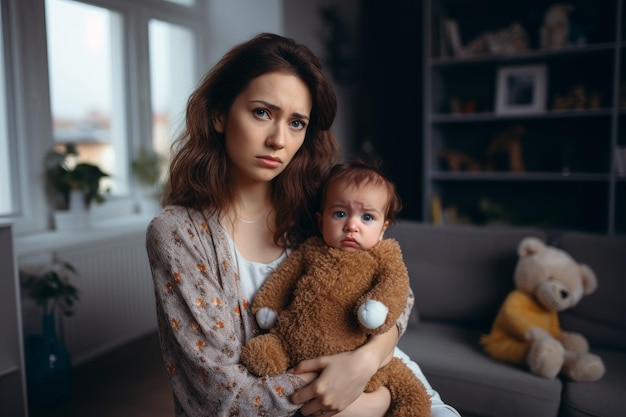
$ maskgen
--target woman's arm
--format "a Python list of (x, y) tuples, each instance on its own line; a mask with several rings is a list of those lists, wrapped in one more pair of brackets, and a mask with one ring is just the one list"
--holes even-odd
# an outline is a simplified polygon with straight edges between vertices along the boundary
[(247, 335), (253, 333), (253, 323), (239, 298), (228, 246), (224, 249), (220, 238), (221, 230), (212, 229), (195, 213), (183, 214), (179, 208), (166, 215), (162, 214), (153, 221), (147, 231), (147, 248), (154, 282), (163, 358), (179, 405), (185, 409), (187, 415), (229, 415), (234, 408), (244, 415), (255, 415), (260, 412), (275, 416), (290, 416), (299, 408), (289, 400), (289, 396), (305, 383), (298, 377), (286, 375), (260, 378), (251, 375), (239, 362), (240, 348)]
[(372, 336), (367, 343), (353, 351), (302, 361), (290, 371), (296, 374), (307, 372), (317, 372), (321, 373), (312, 383), (294, 393), (291, 398), (295, 404), (304, 404), (300, 411), (305, 415), (312, 414), (320, 410), (336, 412), (344, 410), (358, 398), (362, 395), (366, 384), (379, 368), (388, 363), (393, 356), (393, 352), (398, 339), (398, 329), (394, 327), (389, 331), (380, 335)]

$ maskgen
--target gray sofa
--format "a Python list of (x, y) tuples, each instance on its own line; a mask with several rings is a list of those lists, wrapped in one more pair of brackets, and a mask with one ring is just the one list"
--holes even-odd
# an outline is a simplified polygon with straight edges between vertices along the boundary
[[(417, 361), (433, 386), (446, 402), (454, 406), (465, 417), (580, 417), (585, 416), (626, 417), (626, 238), (570, 233), (548, 236), (542, 229), (510, 227), (433, 226), (405, 220), (397, 223), (385, 234), (400, 241), (416, 299), (409, 326), (398, 344), (410, 357)], [(487, 333), (504, 298), (513, 287), (513, 272), (517, 259), (517, 245), (525, 236), (535, 236), (570, 253), (576, 260), (590, 265), (598, 275), (599, 286), (596, 292), (584, 298), (575, 308), (560, 315), (562, 328), (584, 334), (590, 342), (592, 351), (603, 357), (607, 370), (602, 380), (592, 383), (576, 383), (560, 379), (548, 380), (532, 375), (527, 369), (493, 360), (484, 353), (479, 344), (480, 334)]]

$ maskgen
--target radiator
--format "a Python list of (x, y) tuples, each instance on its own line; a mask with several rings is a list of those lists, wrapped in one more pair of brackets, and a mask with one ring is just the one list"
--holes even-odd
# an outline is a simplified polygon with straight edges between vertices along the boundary
[(154, 293), (145, 247), (145, 233), (139, 233), (125, 236), (119, 239), (101, 241), (55, 251), (59, 258), (72, 263), (80, 275), (74, 279), (79, 291), (80, 300), (75, 304), (74, 317), (63, 319), (59, 327), (64, 341), (75, 363), (80, 363), (131, 340), (156, 330), (156, 315)]

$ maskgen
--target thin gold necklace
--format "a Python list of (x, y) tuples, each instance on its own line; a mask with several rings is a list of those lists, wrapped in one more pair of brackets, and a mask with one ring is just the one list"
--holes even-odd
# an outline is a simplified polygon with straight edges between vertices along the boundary
[(245, 224), (253, 224), (257, 223), (261, 220), (265, 218), (266, 218), (269, 213), (269, 211), (265, 213), (265, 214), (254, 220), (247, 220), (240, 217), (239, 216), (237, 217), (239, 221)]

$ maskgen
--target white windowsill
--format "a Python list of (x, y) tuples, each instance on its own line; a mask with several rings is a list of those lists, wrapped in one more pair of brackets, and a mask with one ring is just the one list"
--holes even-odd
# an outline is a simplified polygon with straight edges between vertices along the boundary
[(99, 220), (87, 228), (78, 230), (69, 230), (53, 231), (25, 236), (19, 236), (15, 237), (15, 251), (18, 258), (26, 256), (36, 255), (48, 252), (53, 252), (61, 248), (65, 249), (79, 246), (96, 241), (102, 241), (114, 239), (124, 236), (140, 233), (144, 233), (152, 217), (140, 214), (135, 214), (106, 220)]

